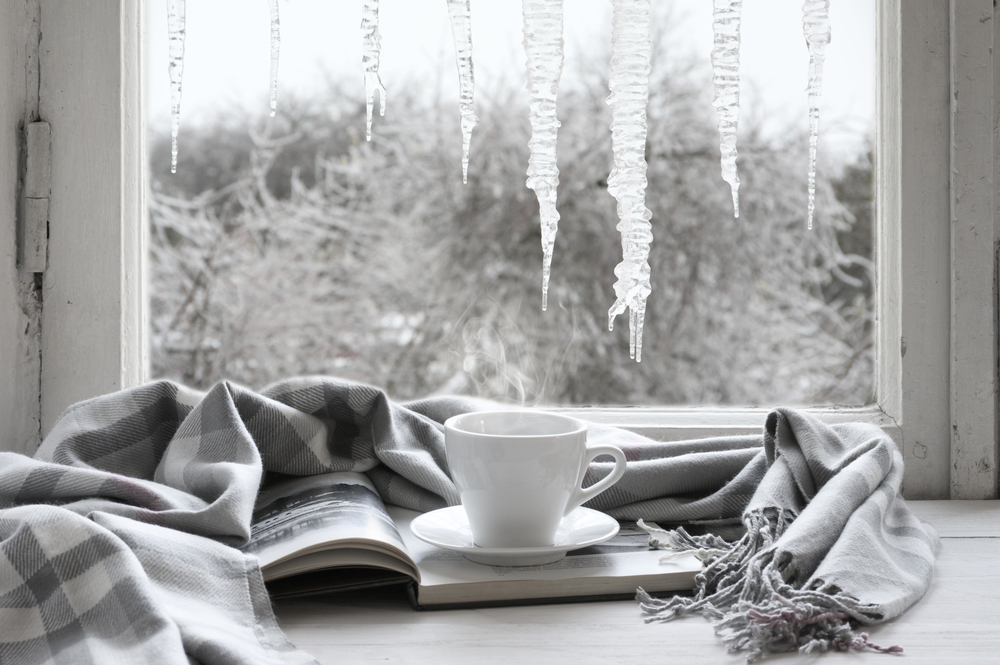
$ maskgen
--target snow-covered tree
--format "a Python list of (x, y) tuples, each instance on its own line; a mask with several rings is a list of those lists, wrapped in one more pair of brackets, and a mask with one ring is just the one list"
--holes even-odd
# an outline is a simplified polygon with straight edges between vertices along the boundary
[(614, 268), (621, 257), (614, 200), (606, 190), (611, 161), (606, 74), (597, 66), (560, 93), (560, 229), (555, 246), (547, 312), (541, 312), (541, 245), (537, 200), (525, 184), (529, 130), (523, 89), (514, 84), (479, 92), (476, 129), (467, 185), (460, 173), (461, 135), (452, 106), (395, 90), (393, 108), (366, 143), (363, 102), (347, 103), (337, 89), (321, 100), (285, 100), (277, 118), (186, 127), (187, 145), (204, 147), (182, 151), (177, 176), (168, 176), (169, 136), (155, 141), (152, 204), (153, 373), (203, 387), (223, 378), (255, 386), (295, 374), (334, 374), (378, 384), (401, 400), (439, 392), (467, 393), (530, 403), (861, 403), (870, 400), (873, 374), (871, 264), (855, 240), (871, 230), (859, 216), (866, 190), (862, 163), (836, 183), (819, 175), (815, 230), (805, 227), (807, 142), (800, 133), (765, 141), (747, 121), (740, 139), (740, 218), (733, 219), (731, 192), (719, 175), (718, 133), (709, 93), (692, 68), (659, 41), (650, 88), (647, 205), (653, 212), (652, 287), (646, 315), (642, 364), (628, 361), (628, 325), (606, 331)]

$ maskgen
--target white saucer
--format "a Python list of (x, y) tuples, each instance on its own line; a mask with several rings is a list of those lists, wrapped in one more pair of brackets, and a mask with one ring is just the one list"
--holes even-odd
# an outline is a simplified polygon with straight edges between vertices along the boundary
[(441, 548), (460, 552), (467, 560), (488, 565), (511, 566), (530, 566), (552, 563), (563, 558), (568, 551), (600, 543), (616, 535), (620, 526), (615, 519), (601, 512), (581, 507), (575, 510), (562, 520), (555, 536), (554, 545), (546, 547), (516, 548), (482, 548), (474, 545), (467, 515), (462, 505), (437, 510), (420, 515), (411, 522), (410, 529), (414, 535), (424, 541)]

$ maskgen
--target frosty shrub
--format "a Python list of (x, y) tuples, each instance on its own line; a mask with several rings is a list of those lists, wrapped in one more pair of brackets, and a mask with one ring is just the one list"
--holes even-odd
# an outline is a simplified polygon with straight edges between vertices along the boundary
[(255, 387), (296, 374), (330, 374), (377, 384), (399, 400), (447, 391), (533, 404), (680, 404), (867, 403), (873, 381), (871, 226), (871, 166), (865, 154), (834, 181), (819, 173), (815, 230), (805, 227), (807, 142), (799, 133), (767, 141), (745, 125), (740, 136), (741, 217), (733, 219), (730, 190), (719, 174), (718, 134), (707, 88), (695, 80), (698, 73), (659, 49), (654, 65), (649, 111), (647, 206), (653, 211), (652, 286), (645, 323), (643, 363), (629, 361), (627, 321), (607, 332), (615, 265), (622, 259), (613, 199), (606, 190), (611, 161), (606, 75), (597, 66), (560, 92), (560, 225), (555, 247), (547, 313), (541, 311), (541, 247), (537, 201), (525, 184), (529, 133), (525, 95), (518, 82), (476, 92), (480, 124), (473, 138), (468, 184), (462, 185), (460, 119), (452, 101), (437, 103), (394, 89), (392, 112), (375, 124), (372, 142), (366, 143), (363, 99), (350, 104), (336, 87), (322, 99), (285, 101), (276, 118), (221, 120), (185, 128), (178, 174), (169, 176), (169, 136), (154, 138), (151, 210), (152, 351), (154, 374), (204, 388), (224, 378)]

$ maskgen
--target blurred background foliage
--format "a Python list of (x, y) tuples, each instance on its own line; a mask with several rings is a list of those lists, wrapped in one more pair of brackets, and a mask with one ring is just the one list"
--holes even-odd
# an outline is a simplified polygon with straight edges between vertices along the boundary
[(797, 132), (766, 140), (745, 111), (739, 141), (741, 217), (734, 220), (728, 186), (721, 180), (716, 119), (703, 74), (662, 37), (656, 40), (649, 104), (647, 206), (653, 212), (652, 285), (645, 322), (642, 363), (629, 360), (627, 316), (608, 332), (614, 268), (622, 258), (614, 200), (606, 190), (611, 158), (606, 70), (596, 63), (559, 95), (560, 225), (554, 255), (548, 312), (541, 312), (541, 249), (537, 201), (525, 184), (530, 130), (523, 85), (511, 82), (476, 92), (480, 123), (474, 132), (468, 185), (461, 182), (458, 104), (424, 95), (431, 82), (394, 91), (389, 114), (376, 120), (371, 143), (364, 141), (364, 103), (350, 99), (336, 83), (311, 99), (283, 98), (276, 118), (233, 113), (182, 127), (178, 173), (169, 174), (169, 134), (151, 137), (151, 313), (153, 374), (204, 388), (224, 378), (257, 388), (284, 377), (305, 374), (335, 375), (377, 385), (401, 401), (437, 393), (467, 394), (526, 404), (864, 404), (873, 398), (873, 185), (870, 149), (846, 166), (820, 168), (815, 229), (805, 230), (807, 138)]

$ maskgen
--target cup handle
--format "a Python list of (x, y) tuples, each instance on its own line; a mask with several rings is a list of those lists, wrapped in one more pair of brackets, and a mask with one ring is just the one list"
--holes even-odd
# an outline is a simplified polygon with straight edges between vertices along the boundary
[[(571, 498), (564, 513), (564, 517), (581, 505), (607, 489), (621, 478), (626, 469), (626, 459), (622, 450), (612, 445), (602, 444), (600, 445), (588, 445), (586, 455), (580, 470), (575, 493)], [(602, 455), (609, 455), (614, 457), (616, 464), (613, 470), (604, 478), (587, 488), (580, 487), (591, 462), (597, 457)]]

